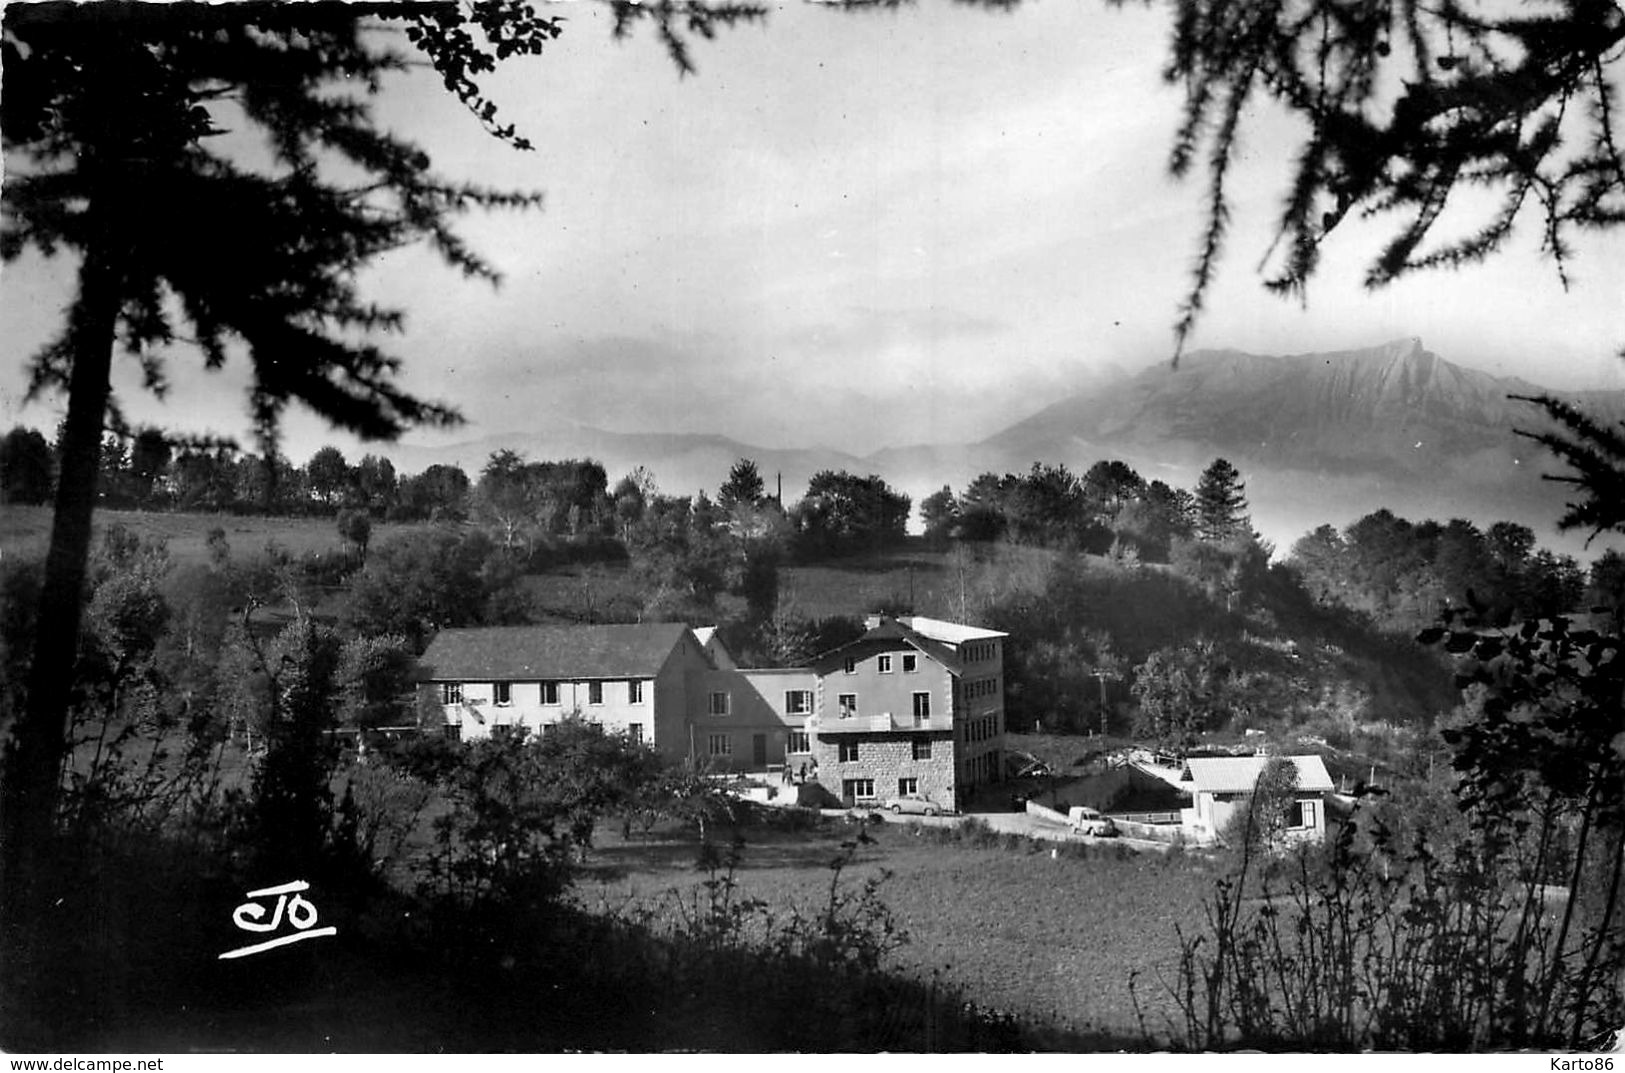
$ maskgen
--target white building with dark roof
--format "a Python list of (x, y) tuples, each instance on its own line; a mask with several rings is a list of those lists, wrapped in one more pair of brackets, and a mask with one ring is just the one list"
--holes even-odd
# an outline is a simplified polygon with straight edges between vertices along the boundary
[(419, 684), (441, 711), (447, 736), (472, 741), (520, 727), (539, 734), (566, 717), (578, 717), (653, 745), (672, 759), (688, 758), (719, 770), (758, 769), (812, 759), (805, 726), (817, 689), (811, 669), (739, 669), (713, 629), (692, 630), (679, 622), (629, 625), (560, 625), (449, 629), (437, 634), (419, 661)]
[(521, 725), (535, 734), (573, 714), (680, 756), (688, 749), (687, 721), (692, 677), (713, 667), (701, 643), (684, 624), (669, 624), (528, 626), (450, 629), (439, 632), (420, 659), (420, 683), (439, 697), (448, 735), (471, 741)]

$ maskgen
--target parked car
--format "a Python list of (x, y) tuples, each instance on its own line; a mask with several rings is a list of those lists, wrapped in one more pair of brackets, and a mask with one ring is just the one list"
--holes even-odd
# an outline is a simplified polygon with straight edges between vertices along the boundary
[(892, 800), (887, 806), (893, 814), (922, 814), (928, 816), (938, 816), (942, 811), (941, 806), (923, 795), (916, 793), (902, 795)]
[(1119, 833), (1117, 826), (1113, 820), (1094, 809), (1084, 806), (1078, 806), (1071, 809), (1069, 813), (1069, 822), (1072, 828), (1082, 834), (1102, 838), (1116, 837)]

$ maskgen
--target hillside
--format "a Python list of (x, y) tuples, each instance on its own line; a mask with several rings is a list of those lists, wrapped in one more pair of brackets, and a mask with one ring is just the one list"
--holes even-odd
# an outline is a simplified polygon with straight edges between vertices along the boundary
[[(1094, 640), (1105, 639), (1127, 669), (1160, 648), (1215, 642), (1234, 673), (1250, 677), (1257, 700), (1256, 725), (1294, 727), (1349, 741), (1372, 724), (1420, 725), (1456, 703), (1448, 674), (1434, 653), (1423, 651), (1408, 639), (1382, 636), (1352, 616), (1314, 605), (1294, 587), (1274, 583), (1246, 611), (1230, 612), (1189, 581), (1163, 567), (1130, 568), (1093, 555), (1068, 560), (1060, 551), (1003, 544), (965, 545), (943, 551), (915, 545), (889, 552), (784, 567), (780, 574), (780, 612), (809, 622), (839, 616), (858, 617), (882, 607), (991, 625), (1013, 634), (1009, 711), (1014, 726), (1029, 726), (1040, 717), (1053, 729), (1066, 709), (1096, 713), (1096, 681), (1074, 681), (1092, 662)], [(109, 511), (98, 514), (98, 527), (120, 524), (141, 536), (164, 538), (177, 563), (206, 561), (208, 531), (220, 526), (237, 555), (254, 555), (271, 542), (295, 555), (338, 551), (339, 539), (330, 519), (264, 519), (215, 515)], [(521, 580), (529, 613), (545, 621), (618, 621), (637, 614), (644, 598), (625, 562), (565, 565)], [(50, 517), (46, 508), (20, 508), (0, 513), (0, 551), (6, 558), (42, 555)], [(1115, 720), (1126, 728), (1130, 707), (1128, 675), (1107, 685)], [(383, 524), (374, 535), (374, 547), (423, 526)], [(744, 615), (739, 598), (723, 596), (716, 611), (718, 623)]]

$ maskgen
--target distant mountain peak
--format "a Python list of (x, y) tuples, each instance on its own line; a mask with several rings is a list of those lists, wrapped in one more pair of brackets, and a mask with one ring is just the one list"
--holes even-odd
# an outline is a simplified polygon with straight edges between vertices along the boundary
[[(1247, 474), (1256, 509), (1279, 514), (1292, 510), (1342, 524), (1376, 504), (1491, 520), (1550, 521), (1560, 513), (1562, 490), (1539, 478), (1552, 467), (1514, 429), (1536, 427), (1541, 417), (1512, 396), (1555, 392), (1448, 361), (1428, 349), (1420, 336), (1407, 336), (1356, 349), (1266, 356), (1229, 348), (1191, 352), (1176, 368), (1164, 365), (1116, 386), (1074, 394), (986, 440), (982, 446), (1004, 458), (1056, 460), (1083, 467), (1101, 458), (1119, 458), (1148, 472), (1189, 475), (1216, 457), (1225, 457)], [(1610, 413), (1625, 412), (1625, 392), (1596, 393), (1595, 407)], [(1323, 505), (1310, 507), (1319, 493), (1329, 497)]]
[(1391, 341), (1380, 348), (1395, 360), (1409, 360), (1435, 357), (1426, 350), (1420, 336), (1410, 336)]

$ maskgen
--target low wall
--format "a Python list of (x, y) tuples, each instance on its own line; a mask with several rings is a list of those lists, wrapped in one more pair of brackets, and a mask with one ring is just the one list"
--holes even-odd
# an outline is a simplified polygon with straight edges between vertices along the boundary
[(1181, 826), (1164, 824), (1148, 824), (1118, 819), (1114, 817), (1113, 821), (1122, 835), (1132, 838), (1163, 842), (1176, 845), (1195, 844), (1195, 840), (1188, 836)]
[(1025, 805), (1026, 813), (1040, 820), (1065, 826), (1070, 826), (1069, 818), (1066, 814), (1044, 806), (1032, 800), (1028, 800)]
[[(1112, 817), (1114, 823), (1124, 837), (1181, 845), (1193, 842), (1180, 826), (1172, 824), (1152, 824), (1120, 819)], [(1070, 818), (1066, 814), (1029, 800), (1026, 804), (1026, 812), (1038, 820), (1070, 828)]]

